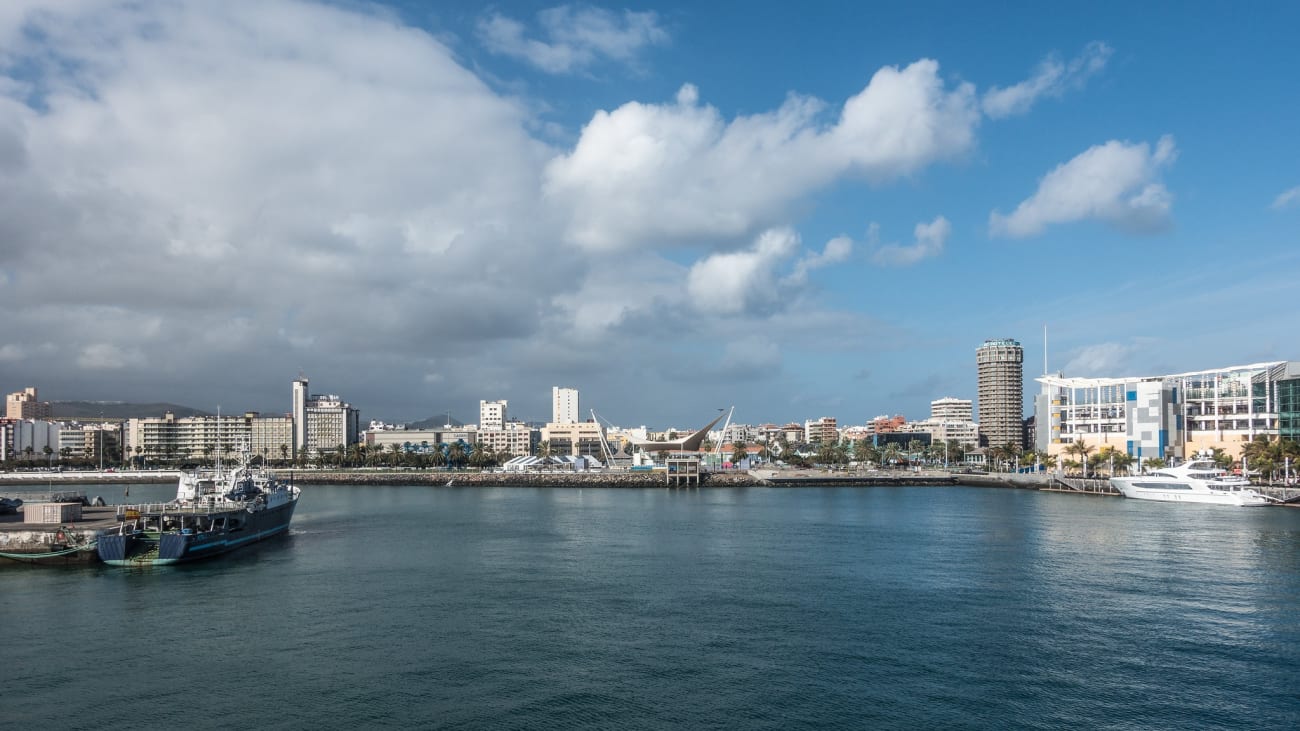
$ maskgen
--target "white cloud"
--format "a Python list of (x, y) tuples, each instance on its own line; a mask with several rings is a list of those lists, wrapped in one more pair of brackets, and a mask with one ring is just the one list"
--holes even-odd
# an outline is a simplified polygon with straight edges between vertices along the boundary
[(814, 252), (807, 255), (796, 263), (794, 270), (786, 281), (793, 284), (801, 284), (805, 282), (809, 272), (834, 264), (841, 263), (848, 260), (853, 250), (853, 242), (849, 237), (839, 236), (828, 241), (821, 253)]
[(633, 102), (594, 115), (571, 152), (555, 157), (546, 168), (545, 191), (547, 198), (567, 219), (566, 239), (587, 251), (612, 251), (686, 243), (735, 242), (782, 221), (793, 204), (844, 175), (859, 175), (879, 183), (915, 173), (936, 161), (960, 157), (971, 148), (978, 119), (973, 87), (965, 83), (949, 89), (940, 78), (936, 61), (922, 60), (903, 68), (882, 67), (860, 93), (847, 100), (836, 122), (823, 129), (817, 121), (825, 105), (816, 99), (791, 95), (778, 110), (725, 121), (716, 108), (700, 105), (697, 89), (684, 85), (673, 104), (656, 105)]
[(990, 230), (993, 235), (1024, 237), (1041, 233), (1048, 225), (1096, 218), (1122, 230), (1134, 233), (1149, 233), (1165, 229), (1169, 224), (1172, 195), (1158, 179), (1159, 172), (1173, 162), (1177, 155), (1173, 138), (1165, 135), (1153, 149), (1145, 143), (1133, 144), (1114, 140), (1092, 147), (1045, 175), (1035, 194), (1023, 202), (1008, 216), (994, 210), (990, 216)]
[(1293, 206), (1300, 205), (1300, 185), (1283, 192), (1277, 196), (1270, 207), (1275, 210), (1281, 210)]
[(525, 25), (495, 12), (488, 15), (478, 23), (479, 38), (490, 51), (523, 60), (548, 73), (565, 73), (586, 68), (602, 58), (627, 63), (634, 61), (637, 54), (649, 46), (667, 44), (669, 36), (654, 12), (637, 12), (625, 10), (620, 14), (606, 9), (568, 5), (543, 10), (537, 14), (546, 41), (527, 38)]
[[(872, 256), (873, 261), (878, 264), (888, 266), (911, 266), (924, 259), (939, 256), (944, 250), (947, 241), (951, 233), (951, 224), (945, 217), (939, 216), (929, 223), (917, 223), (914, 229), (914, 243), (910, 245), (891, 244), (882, 246), (875, 246)], [(869, 237), (873, 244), (878, 240), (879, 227), (874, 222), (869, 230)]]
[(1068, 90), (1082, 87), (1089, 77), (1103, 69), (1112, 53), (1112, 49), (1106, 43), (1094, 42), (1088, 45), (1079, 56), (1066, 63), (1051, 55), (1041, 63), (1033, 76), (1026, 80), (1012, 86), (1003, 88), (994, 87), (985, 92), (982, 99), (982, 107), (985, 114), (991, 118), (998, 119), (1027, 112), (1039, 98), (1046, 96), (1058, 97)]
[(791, 229), (774, 229), (763, 232), (749, 249), (740, 251), (715, 254), (695, 264), (689, 271), (687, 289), (693, 304), (699, 311), (725, 315), (736, 314), (772, 303), (778, 299), (775, 272), (779, 264), (789, 258), (799, 249), (799, 236)]
[(1064, 373), (1072, 377), (1085, 377), (1112, 376), (1126, 369), (1134, 351), (1133, 347), (1117, 343), (1102, 343), (1084, 347), (1074, 352), (1065, 366)]

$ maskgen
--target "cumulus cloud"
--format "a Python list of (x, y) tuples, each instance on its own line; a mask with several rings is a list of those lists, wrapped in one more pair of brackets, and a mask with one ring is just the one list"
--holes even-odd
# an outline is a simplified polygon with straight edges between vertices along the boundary
[(696, 308), (701, 311), (724, 314), (736, 314), (755, 308), (763, 308), (778, 300), (776, 271), (779, 265), (797, 252), (800, 239), (792, 229), (782, 228), (763, 232), (749, 248), (741, 251), (714, 254), (696, 263), (689, 272), (687, 290)]
[(875, 263), (886, 266), (911, 266), (927, 258), (939, 256), (943, 251), (951, 232), (951, 225), (945, 217), (939, 216), (929, 223), (917, 223), (914, 229), (914, 243), (910, 245), (894, 244), (878, 245), (879, 235), (879, 226), (873, 223), (869, 231), (869, 240), (873, 245), (872, 259)]
[(1177, 155), (1173, 137), (1165, 135), (1153, 149), (1146, 143), (1130, 143), (1113, 140), (1089, 149), (1051, 171), (1041, 180), (1038, 190), (1007, 216), (995, 210), (990, 216), (990, 230), (993, 235), (1023, 237), (1039, 234), (1052, 224), (1091, 219), (1101, 220), (1121, 230), (1133, 233), (1152, 233), (1168, 227), (1173, 196), (1158, 179), (1160, 171), (1172, 163)]
[(1283, 192), (1277, 196), (1270, 207), (1275, 210), (1281, 210), (1290, 207), (1300, 205), (1300, 186), (1297, 186)]
[(905, 67), (880, 68), (861, 92), (848, 99), (833, 124), (820, 125), (824, 102), (793, 94), (776, 110), (725, 121), (716, 108), (700, 104), (698, 89), (684, 85), (672, 104), (629, 103), (611, 111), (598, 111), (587, 124), (572, 151), (554, 158), (547, 166), (544, 185), (547, 198), (567, 219), (566, 240), (588, 251), (619, 251), (647, 246), (742, 240), (781, 221), (794, 203), (839, 178), (852, 174), (880, 183), (915, 173), (936, 162), (960, 157), (972, 147), (979, 114), (972, 85), (949, 86), (939, 77), (939, 64), (927, 58)]
[(1112, 49), (1106, 43), (1094, 42), (1086, 46), (1081, 54), (1067, 63), (1054, 56), (1050, 56), (1040, 63), (1032, 77), (1009, 87), (994, 87), (984, 93), (981, 103), (984, 113), (991, 118), (997, 119), (1025, 113), (1042, 97), (1059, 97), (1068, 90), (1082, 87), (1088, 78), (1102, 70), (1112, 54)]
[(479, 39), (490, 51), (522, 60), (548, 73), (559, 74), (584, 69), (601, 59), (628, 63), (634, 61), (638, 53), (650, 46), (666, 44), (670, 40), (668, 32), (662, 27), (656, 13), (625, 10), (621, 13), (601, 8), (568, 5), (543, 10), (537, 14), (543, 39), (527, 38), (527, 28), (520, 22), (495, 12), (489, 14), (479, 21), (478, 30)]

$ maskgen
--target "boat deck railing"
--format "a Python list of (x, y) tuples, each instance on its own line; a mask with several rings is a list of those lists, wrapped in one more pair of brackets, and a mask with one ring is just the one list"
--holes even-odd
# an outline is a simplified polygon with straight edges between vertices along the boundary
[(147, 515), (167, 514), (172, 515), (204, 515), (218, 513), (223, 513), (246, 508), (246, 503), (235, 501), (222, 500), (211, 504), (182, 504), (173, 502), (159, 503), (148, 503), (132, 505), (121, 505), (117, 507), (117, 516), (119, 520)]

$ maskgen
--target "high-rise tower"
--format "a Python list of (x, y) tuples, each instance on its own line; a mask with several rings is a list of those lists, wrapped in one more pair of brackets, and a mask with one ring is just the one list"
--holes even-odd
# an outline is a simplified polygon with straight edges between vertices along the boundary
[(1023, 396), (1023, 349), (1017, 341), (1010, 339), (986, 340), (977, 350), (978, 382), (978, 416), (981, 434), (986, 437), (989, 447), (1001, 447), (1009, 444), (1024, 449), (1022, 428)]
[(300, 374), (292, 383), (292, 411), (294, 442), (292, 446), (295, 457), (307, 446), (307, 408), (309, 382), (305, 375)]
[(579, 396), (578, 389), (553, 386), (553, 404), (552, 423), (558, 424), (575, 423), (579, 421)]

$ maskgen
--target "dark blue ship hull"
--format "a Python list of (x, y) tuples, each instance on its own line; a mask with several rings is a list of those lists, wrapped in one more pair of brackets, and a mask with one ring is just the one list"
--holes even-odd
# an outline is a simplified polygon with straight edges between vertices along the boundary
[(97, 551), (101, 560), (109, 565), (125, 566), (168, 565), (212, 557), (287, 532), (298, 500), (294, 499), (279, 506), (250, 513), (243, 509), (210, 514), (213, 522), (221, 524), (208, 530), (194, 531), (189, 529), (163, 532), (143, 532), (99, 535), (97, 542)]

